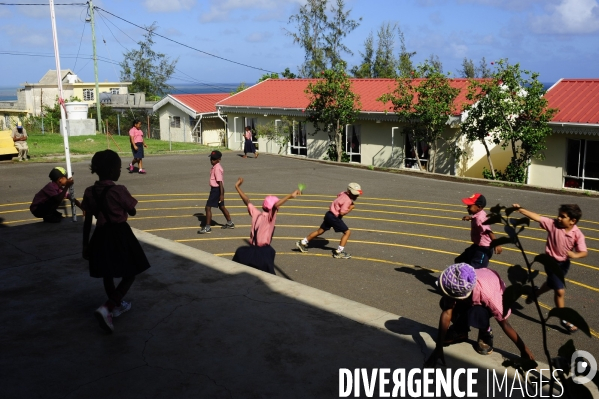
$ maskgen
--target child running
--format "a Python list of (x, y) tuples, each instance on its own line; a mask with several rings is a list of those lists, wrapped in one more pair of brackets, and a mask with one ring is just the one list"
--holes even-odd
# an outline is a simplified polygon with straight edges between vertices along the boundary
[(319, 228), (300, 241), (296, 241), (296, 247), (302, 252), (308, 252), (308, 245), (310, 241), (327, 231), (333, 228), (335, 232), (339, 232), (343, 233), (337, 250), (333, 250), (333, 257), (340, 259), (350, 259), (352, 256), (344, 251), (345, 246), (350, 236), (351, 232), (342, 219), (346, 215), (354, 209), (354, 202), (363, 193), (359, 184), (351, 182), (348, 186), (347, 191), (339, 193), (331, 205), (329, 211), (325, 214), (323, 222)]
[(274, 232), (276, 217), (280, 207), (291, 198), (295, 198), (302, 193), (297, 189), (282, 199), (270, 195), (265, 198), (262, 205), (262, 212), (255, 207), (247, 196), (242, 190), (243, 178), (239, 177), (235, 187), (245, 205), (252, 219), (252, 223), (250, 233), (250, 246), (244, 246), (237, 249), (233, 258), (234, 261), (275, 275), (274, 266), (274, 259), (277, 252), (270, 246)]
[(488, 267), (489, 262), (493, 254), (501, 254), (502, 250), (502, 246), (497, 246), (493, 249), (490, 245), (495, 236), (491, 229), (490, 225), (482, 224), (487, 220), (487, 215), (483, 208), (486, 206), (486, 199), (482, 194), (476, 193), (470, 197), (461, 199), (467, 207), (468, 215), (463, 217), (462, 220), (471, 222), (471, 239), (473, 244), (454, 260), (457, 263), (465, 263), (469, 264), (476, 269)]
[(210, 173), (210, 178), (209, 183), (211, 188), (205, 208), (206, 216), (206, 224), (198, 232), (198, 234), (205, 234), (213, 232), (212, 231), (211, 227), (212, 217), (211, 207), (218, 207), (226, 218), (226, 223), (220, 228), (225, 229), (234, 229), (235, 225), (232, 221), (229, 213), (225, 206), (224, 197), (224, 171), (220, 163), (222, 157), (222, 153), (216, 150), (211, 152), (209, 156), (212, 167)]
[[(137, 200), (131, 196), (126, 187), (121, 185), (114, 185), (121, 175), (121, 160), (117, 153), (111, 150), (106, 150), (94, 153), (91, 163), (91, 172), (98, 174), (99, 180), (85, 190), (82, 207), (86, 213), (83, 231), (83, 258), (89, 260), (90, 277), (103, 278), (104, 287), (108, 298), (106, 302), (95, 311), (95, 315), (103, 329), (110, 333), (114, 330), (113, 317), (117, 317), (131, 308), (131, 304), (122, 300), (134, 281), (136, 275), (148, 269), (150, 265), (142, 248), (127, 222), (128, 215), (132, 216), (136, 215), (136, 208)], [(96, 227), (90, 241), (89, 238), (93, 216), (97, 219)], [(123, 278), (115, 289), (114, 278)]]
[(496, 271), (487, 268), (476, 269), (465, 263), (451, 265), (443, 271), (438, 280), (438, 285), (443, 295), (439, 303), (442, 310), (439, 321), (438, 335), (435, 349), (426, 362), (425, 367), (434, 367), (438, 358), (445, 364), (443, 347), (455, 343), (467, 340), (470, 327), (479, 328), (476, 350), (479, 354), (487, 355), (493, 352), (493, 335), (489, 320), (493, 316), (502, 328), (505, 334), (513, 341), (520, 351), (521, 357), (530, 360), (534, 360), (533, 354), (507, 320), (512, 310), (508, 310), (504, 316), (503, 307), (503, 294), (506, 286)]
[[(51, 181), (42, 188), (35, 196), (30, 206), (30, 210), (33, 215), (38, 218), (42, 218), (45, 223), (60, 223), (64, 215), (56, 210), (65, 198), (69, 199), (69, 189), (74, 183), (73, 178), (67, 179), (65, 168), (59, 167), (54, 167), (49, 174)], [(76, 198), (73, 201), (77, 207), (81, 208), (81, 204)]]
[[(541, 228), (547, 231), (547, 238), (545, 250), (546, 254), (555, 259), (563, 274), (564, 279), (570, 268), (570, 259), (578, 259), (586, 257), (588, 253), (585, 240), (585, 237), (576, 224), (577, 224), (582, 216), (582, 212), (578, 205), (574, 204), (569, 204), (561, 205), (556, 219), (551, 219), (525, 209), (518, 204), (511, 205), (518, 210), (521, 214), (539, 223)], [(565, 307), (565, 286), (563, 281), (557, 276), (549, 271), (547, 271), (547, 279), (540, 288), (536, 289), (535, 294), (531, 295), (527, 298), (526, 303), (531, 304), (534, 300), (534, 296), (538, 297), (544, 293), (554, 289), (554, 300), (556, 308), (561, 308)], [(566, 320), (561, 320), (561, 324), (570, 334), (575, 332), (579, 329), (570, 322)]]

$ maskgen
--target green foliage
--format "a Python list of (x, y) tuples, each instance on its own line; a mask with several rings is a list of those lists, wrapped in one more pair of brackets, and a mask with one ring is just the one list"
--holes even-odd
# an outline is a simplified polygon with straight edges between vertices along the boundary
[(275, 72), (271, 73), (267, 73), (263, 75), (258, 80), (258, 82), (261, 82), (268, 79), (279, 79), (279, 74)]
[(373, 76), (374, 53), (374, 49), (373, 45), (374, 41), (372, 31), (367, 38), (364, 43), (364, 53), (360, 52), (360, 54), (362, 57), (362, 63), (358, 66), (352, 67), (350, 71), (355, 78), (372, 78)]
[(241, 82), (237, 88), (234, 91), (230, 92), (230, 95), (233, 95), (238, 93), (248, 88), (249, 87), (245, 82)]
[[(530, 224), (529, 218), (509, 218), (510, 214), (517, 210), (516, 208), (507, 208), (498, 204), (490, 208), (489, 220), (502, 223), (509, 237), (500, 237), (492, 242), (492, 246), (513, 244), (521, 253), (527, 267), (515, 265), (508, 268), (508, 278), (512, 284), (505, 289), (503, 296), (504, 316), (511, 307), (523, 294), (527, 294), (534, 302), (540, 323), (544, 350), (550, 369), (551, 376), (556, 363), (563, 370), (570, 370), (570, 358), (576, 349), (571, 339), (558, 349), (558, 358), (552, 359), (547, 346), (547, 321), (552, 317), (571, 322), (587, 335), (591, 336), (590, 328), (582, 316), (572, 308), (554, 308), (550, 310), (546, 319), (533, 289), (535, 285), (534, 281), (540, 271), (531, 269), (535, 263), (542, 264), (547, 272), (553, 272), (560, 280), (564, 281), (564, 277), (555, 260), (547, 254), (540, 254), (535, 257), (533, 262), (529, 261), (518, 235)], [(571, 378), (560, 372), (559, 377), (568, 397), (586, 397), (587, 393), (578, 391), (577, 384), (573, 384)], [(549, 392), (553, 392), (554, 380), (550, 378)]]
[(259, 138), (264, 138), (268, 141), (276, 143), (279, 147), (278, 153), (280, 154), (282, 150), (286, 147), (290, 139), (293, 129), (293, 120), (290, 120), (287, 116), (282, 116), (278, 125), (274, 119), (265, 124), (260, 124), (256, 126), (256, 136)]
[(291, 72), (289, 68), (287, 68), (281, 73), (283, 77), (284, 78), (289, 79), (293, 79), (297, 78), (297, 75)]
[(296, 25), (297, 32), (286, 31), (288, 35), (292, 37), (294, 42), (298, 44), (303, 48), (305, 53), (304, 62), (299, 68), (301, 77), (319, 77), (320, 73), (328, 69), (333, 68), (342, 61), (341, 52), (353, 54), (351, 50), (342, 43), (342, 39), (358, 27), (361, 18), (357, 21), (350, 18), (350, 10), (344, 11), (345, 4), (343, 0), (335, 0), (336, 5), (331, 5), (329, 15), (327, 11), (328, 0), (307, 0), (305, 4), (300, 7), (298, 14), (292, 15), (288, 21)]
[(123, 54), (124, 60), (120, 63), (121, 69), (121, 80), (133, 82), (129, 88), (129, 92), (145, 92), (146, 99), (150, 100), (163, 97), (171, 91), (173, 87), (166, 83), (170, 78), (174, 72), (178, 59), (171, 61), (165, 54), (155, 52), (152, 48), (154, 44), (153, 36), (158, 27), (155, 22), (149, 26), (145, 26), (147, 32), (144, 36), (144, 40), (138, 42), (139, 50), (131, 50)]
[[(330, 138), (329, 151), (329, 158), (336, 161), (342, 161), (343, 145), (343, 133), (346, 125), (354, 122), (361, 108), (360, 97), (351, 90), (351, 83), (345, 72), (346, 63), (341, 62), (333, 68), (322, 72), (321, 77), (316, 83), (310, 83), (305, 91), (309, 100), (309, 104), (306, 110), (308, 121), (313, 123), (315, 130), (314, 134), (322, 130), (328, 133)], [(333, 144), (335, 153), (334, 158), (330, 155)]]
[[(416, 80), (412, 77), (407, 78), (401, 77), (397, 79), (397, 85), (394, 91), (383, 95), (377, 100), (384, 103), (391, 102), (394, 111), (407, 125), (405, 132), (413, 137), (413, 143), (423, 141), (433, 148), (432, 173), (436, 168), (436, 162), (438, 141), (444, 139), (443, 134), (448, 125), (448, 120), (455, 112), (455, 106), (454, 101), (459, 93), (458, 89), (451, 87), (451, 83), (448, 77), (440, 72), (435, 66), (426, 62), (419, 66), (416, 74), (425, 78), (421, 80)], [(450, 143), (450, 146), (455, 146), (455, 143)]]
[(465, 78), (489, 78), (492, 76), (492, 72), (489, 68), (485, 59), (485, 57), (483, 57), (480, 62), (478, 67), (476, 67), (472, 59), (463, 58), (461, 69), (457, 70), (458, 76)]
[[(485, 147), (493, 178), (525, 184), (527, 169), (533, 158), (544, 159), (545, 139), (552, 132), (548, 123), (557, 110), (548, 108), (548, 103), (544, 97), (545, 91), (542, 83), (538, 81), (538, 73), (520, 69), (519, 64), (511, 65), (505, 59), (495, 63), (496, 68), (491, 79), (483, 81), (471, 80), (467, 97), (473, 104), (465, 108), (468, 116), (462, 125), (462, 132), (468, 142), (480, 141)], [(487, 143), (493, 143), (512, 150), (511, 162), (503, 172), (495, 174)]]
[(399, 31), (400, 46), (400, 50), (398, 67), (398, 71), (399, 77), (405, 78), (409, 78), (413, 76), (414, 68), (413, 64), (412, 59), (416, 54), (416, 52), (408, 52), (407, 47), (405, 43), (405, 38), (403, 32)]

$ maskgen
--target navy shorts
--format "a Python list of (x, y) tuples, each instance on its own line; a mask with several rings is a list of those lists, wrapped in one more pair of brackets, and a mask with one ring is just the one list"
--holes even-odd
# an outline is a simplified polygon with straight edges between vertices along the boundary
[(469, 331), (471, 327), (485, 331), (489, 328), (492, 315), (490, 311), (483, 305), (473, 305), (471, 296), (462, 300), (457, 300), (443, 296), (439, 303), (440, 309), (445, 310), (451, 308), (454, 302), (451, 321), (456, 331), (461, 333)]
[(471, 265), (474, 269), (487, 268), (490, 260), (493, 254), (493, 248), (486, 246), (481, 246), (474, 244), (465, 250), (462, 254), (455, 258), (455, 263), (465, 263)]
[(334, 215), (330, 210), (325, 214), (323, 222), (320, 227), (322, 229), (326, 231), (333, 228), (335, 232), (340, 232), (344, 233), (349, 229), (345, 223), (343, 222), (342, 217), (338, 217)]
[[(565, 284), (559, 279), (559, 277), (552, 273), (547, 273), (547, 285), (549, 288), (557, 290), (565, 288)], [(558, 266), (559, 266), (565, 278), (565, 277), (569, 270), (570, 266), (570, 259), (563, 261), (557, 261)]]
[(132, 155), (133, 153), (133, 158), (138, 159), (143, 159), (144, 157), (144, 148), (143, 143), (136, 143), (137, 149), (138, 147), (137, 151), (135, 150), (133, 145), (131, 145)]
[(223, 201), (219, 203), (220, 195), (220, 187), (212, 187), (211, 185), (211, 191), (210, 189), (209, 197), (206, 204), (207, 207), (224, 207), (225, 205), (224, 199)]

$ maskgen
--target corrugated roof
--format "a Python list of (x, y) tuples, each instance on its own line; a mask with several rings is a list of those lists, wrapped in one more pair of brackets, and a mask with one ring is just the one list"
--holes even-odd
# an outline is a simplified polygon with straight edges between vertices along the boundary
[[(316, 82), (316, 79), (269, 79), (255, 85), (220, 102), (216, 105), (227, 107), (272, 108), (305, 109), (309, 104), (305, 90), (310, 82)], [(385, 104), (376, 100), (383, 94), (392, 92), (396, 86), (396, 81), (392, 79), (350, 79), (353, 91), (360, 96), (363, 112), (392, 112), (392, 108), (390, 103)], [(460, 93), (455, 101), (457, 114), (461, 113), (464, 103), (467, 103), (466, 96), (469, 79), (450, 79), (451, 86), (459, 89)], [(415, 79), (415, 85), (420, 84), (424, 79)]]
[(230, 96), (230, 94), (224, 93), (212, 93), (208, 94), (183, 94), (169, 95), (186, 106), (193, 110), (198, 114), (207, 113), (213, 113), (217, 112), (215, 104), (220, 101)]
[(558, 109), (557, 114), (553, 117), (552, 122), (561, 123), (594, 124), (599, 124), (599, 79), (562, 79), (557, 83), (547, 92), (545, 96), (549, 103), (549, 107)]

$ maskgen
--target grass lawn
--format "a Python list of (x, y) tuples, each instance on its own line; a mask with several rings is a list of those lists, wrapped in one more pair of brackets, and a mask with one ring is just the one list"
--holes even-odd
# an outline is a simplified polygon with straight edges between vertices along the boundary
[[(69, 138), (70, 155), (94, 154), (96, 152), (109, 148), (117, 152), (131, 155), (129, 136), (113, 136), (108, 141), (105, 135), (98, 134), (89, 136), (75, 136)], [(64, 144), (63, 137), (59, 134), (33, 134), (28, 135), (29, 154), (32, 161), (41, 161), (48, 157), (64, 157)], [(172, 142), (172, 152), (207, 153), (215, 149), (223, 150), (225, 148), (217, 147), (210, 147), (194, 143), (190, 143)], [(167, 154), (171, 152), (169, 149), (169, 142), (160, 140), (146, 138), (144, 140), (148, 146), (145, 150), (145, 154)]]

